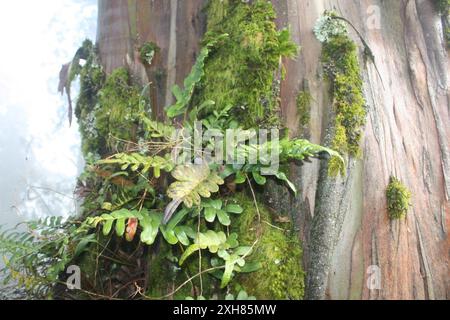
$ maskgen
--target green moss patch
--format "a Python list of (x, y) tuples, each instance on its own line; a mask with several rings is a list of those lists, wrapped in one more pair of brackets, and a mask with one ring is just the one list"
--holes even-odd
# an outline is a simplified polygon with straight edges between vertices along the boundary
[(132, 83), (128, 71), (124, 68), (115, 69), (107, 79), (104, 86), (99, 92), (99, 103), (96, 109), (95, 115), (96, 121), (96, 127), (99, 133), (100, 142), (105, 141), (109, 149), (115, 152), (125, 148), (119, 148), (120, 144), (122, 146), (131, 141), (136, 142), (139, 129), (139, 122), (141, 111), (143, 107), (140, 95), (140, 91)]
[[(72, 62), (70, 73), (70, 81), (72, 82), (78, 75), (80, 80), (80, 91), (76, 105), (75, 114), (78, 120), (82, 141), (82, 149), (85, 156), (89, 154), (97, 154), (99, 149), (98, 138), (98, 133), (95, 124), (95, 108), (98, 103), (98, 93), (104, 85), (106, 76), (98, 58), (97, 49), (90, 40), (85, 40), (82, 46), (77, 52)], [(86, 61), (82, 67), (81, 60)]]
[[(272, 5), (269, 1), (258, 0), (250, 4), (239, 1), (211, 1), (206, 9), (208, 18), (208, 30), (203, 43), (219, 42), (205, 63), (205, 74), (198, 89), (195, 101), (199, 104), (208, 100), (214, 101), (216, 105), (205, 112), (212, 112), (212, 108), (220, 110), (232, 105), (234, 117), (246, 127), (252, 127), (263, 124), (273, 124), (279, 122), (276, 112), (278, 108), (278, 93), (275, 85), (277, 72), (281, 69), (281, 57), (293, 57), (299, 49), (290, 39), (289, 30), (278, 31), (274, 22), (276, 15)], [(222, 36), (227, 33), (227, 37)]]
[(308, 125), (310, 121), (311, 117), (311, 105), (312, 99), (311, 94), (307, 91), (300, 91), (297, 97), (296, 101), (297, 109), (299, 117), (300, 125), (304, 127)]
[(386, 190), (387, 204), (389, 216), (392, 220), (405, 218), (408, 210), (411, 205), (411, 193), (405, 185), (401, 181), (394, 177), (390, 177), (390, 182)]
[(302, 299), (304, 295), (304, 272), (302, 268), (302, 252), (301, 245), (296, 235), (288, 231), (283, 231), (283, 229), (292, 227), (289, 223), (280, 223), (278, 227), (272, 220), (271, 215), (268, 210), (260, 203), (258, 203), (261, 219), (260, 223), (254, 201), (244, 195), (236, 195), (235, 198), (244, 210), (236, 224), (241, 245), (252, 245), (258, 239), (259, 239), (249, 260), (260, 263), (261, 268), (258, 271), (247, 274), (241, 274), (238, 278), (240, 285), (250, 294), (255, 296), (259, 299), (263, 299), (288, 300), (286, 299), (298, 300)]
[[(322, 58), (326, 79), (330, 82), (333, 101), (333, 106), (335, 114), (334, 132), (334, 137), (330, 147), (342, 154), (346, 154), (356, 157), (360, 155), (360, 142), (362, 135), (362, 128), (366, 122), (366, 102), (363, 93), (363, 84), (358, 56), (357, 46), (354, 41), (350, 38), (344, 23), (333, 18), (334, 13), (328, 12), (319, 20), (316, 26), (315, 31), (317, 38), (323, 43)], [(331, 159), (329, 166), (329, 171), (330, 175), (334, 176), (345, 169), (338, 161)]]
[(155, 43), (151, 42), (145, 42), (141, 47), (139, 51), (141, 60), (144, 64), (151, 65), (153, 61), (153, 59), (156, 53), (160, 50), (159, 48)]

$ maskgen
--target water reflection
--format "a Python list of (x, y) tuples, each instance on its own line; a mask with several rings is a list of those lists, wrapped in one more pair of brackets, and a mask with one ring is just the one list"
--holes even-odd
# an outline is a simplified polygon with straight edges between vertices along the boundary
[(75, 211), (73, 195), (76, 179), (82, 166), (78, 129), (75, 123), (70, 129), (67, 119), (67, 101), (57, 93), (58, 77), (61, 65), (70, 60), (76, 50), (85, 38), (95, 39), (97, 8), (96, 0), (39, 0), (3, 1), (0, 13), (0, 39), (2, 39), (2, 48), (0, 55), (0, 225), (12, 226), (25, 219), (34, 219), (50, 215), (60, 215), (67, 216)]

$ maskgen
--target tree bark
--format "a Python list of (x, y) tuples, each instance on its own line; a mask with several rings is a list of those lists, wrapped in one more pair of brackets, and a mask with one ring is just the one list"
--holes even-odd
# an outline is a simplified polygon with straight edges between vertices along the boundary
[[(448, 57), (442, 32), (442, 22), (430, 0), (405, 0), (393, 1), (371, 0), (273, 0), (278, 16), (278, 27), (290, 27), (294, 41), (303, 47), (298, 59), (284, 61), (287, 73), (281, 88), (281, 115), (292, 136), (306, 135), (315, 143), (326, 143), (329, 117), (332, 104), (328, 86), (321, 74), (321, 44), (315, 39), (312, 29), (318, 17), (327, 9), (333, 9), (353, 23), (372, 49), (381, 78), (371, 63), (364, 64), (361, 56), (365, 94), (368, 106), (367, 124), (364, 130), (361, 159), (350, 159), (346, 177), (334, 181), (325, 174), (325, 163), (308, 164), (302, 167), (292, 166), (290, 175), (300, 189), (299, 197), (294, 198), (286, 191), (271, 196), (272, 204), (289, 210), (298, 225), (304, 248), (307, 277), (307, 299), (444, 299), (449, 297), (449, 241), (447, 228), (450, 211), (450, 156), (449, 152), (450, 126), (450, 113), (448, 87)], [(99, 0), (98, 45), (102, 62), (107, 72), (126, 65), (140, 84), (151, 83), (152, 107), (158, 119), (163, 117), (163, 108), (171, 103), (170, 86), (182, 83), (194, 63), (205, 28), (204, 6), (207, 0)], [(392, 174), (402, 179), (412, 192), (412, 206), (405, 220), (391, 221), (387, 214), (385, 190)], [(295, 97), (306, 81), (313, 99), (310, 122), (307, 132), (300, 130)], [(140, 64), (138, 49), (147, 40), (156, 43), (160, 50), (150, 68)], [(381, 290), (369, 290), (367, 284), (370, 274), (365, 273), (372, 264), (381, 269)], [(371, 16), (368, 8), (380, 11), (381, 29), (369, 29), (367, 21)], [(358, 36), (351, 34), (359, 44)]]

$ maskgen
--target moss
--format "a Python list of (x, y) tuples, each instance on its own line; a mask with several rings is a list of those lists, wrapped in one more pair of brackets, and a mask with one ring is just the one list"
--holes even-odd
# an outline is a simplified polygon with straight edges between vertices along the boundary
[(394, 177), (390, 177), (390, 182), (386, 190), (387, 204), (389, 216), (392, 220), (405, 218), (408, 210), (411, 205), (411, 193), (405, 185), (401, 181)]
[(171, 249), (168, 244), (163, 241), (159, 241), (159, 249), (157, 253), (149, 253), (147, 260), (148, 260), (147, 264), (148, 278), (147, 277), (149, 291), (148, 289), (147, 295), (153, 297), (160, 297), (164, 295), (169, 291), (169, 287), (177, 276), (177, 271), (175, 267), (175, 264), (170, 261), (170, 255)]
[(115, 69), (107, 79), (104, 86), (98, 93), (99, 101), (95, 114), (96, 122), (96, 127), (99, 133), (99, 138), (101, 143), (106, 142), (107, 148), (113, 152), (119, 152), (122, 146), (130, 141), (136, 142), (138, 137), (140, 115), (143, 107), (140, 95), (140, 92), (136, 86), (132, 85), (128, 71), (124, 68)]
[(434, 3), (438, 11), (441, 15), (449, 15), (450, 7), (450, 0), (434, 0)]
[(307, 91), (300, 91), (298, 95), (296, 100), (297, 110), (299, 115), (300, 125), (304, 127), (308, 125), (310, 121), (311, 117), (311, 103), (312, 99), (311, 94)]
[(443, 24), (444, 39), (445, 38), (446, 39), (447, 47), (449, 47), (450, 49), (450, 20), (449, 22), (450, 16), (450, 0), (434, 0), (434, 3), (437, 10), (441, 16)]
[(450, 48), (450, 27), (446, 27), (445, 35), (447, 40), (447, 47)]
[(151, 65), (154, 57), (156, 53), (160, 50), (159, 48), (155, 43), (151, 42), (145, 42), (141, 47), (139, 51), (140, 53), (140, 58), (141, 60), (144, 64)]
[[(335, 33), (331, 36), (323, 43), (322, 60), (327, 80), (331, 83), (331, 88), (333, 99), (333, 105), (335, 116), (334, 131), (335, 133), (330, 147), (342, 154), (347, 154), (357, 158), (360, 154), (360, 142), (362, 135), (362, 128), (365, 124), (366, 120), (366, 104), (363, 92), (363, 84), (358, 56), (357, 47), (352, 39), (346, 33)], [(335, 175), (342, 170), (334, 165), (338, 161), (331, 161), (329, 165), (329, 171), (330, 175)]]
[[(105, 79), (105, 74), (98, 60), (96, 48), (90, 40), (85, 40), (82, 46), (77, 52), (72, 63), (70, 75), (71, 82), (79, 75), (80, 81), (80, 91), (75, 110), (75, 114), (78, 119), (82, 141), (82, 147), (83, 153), (86, 157), (90, 153), (97, 154), (99, 147), (97, 139), (98, 133), (95, 127), (95, 108), (98, 103), (98, 93), (104, 85)], [(86, 61), (83, 67), (80, 64), (80, 58)]]
[[(247, 260), (261, 263), (261, 268), (255, 272), (247, 274), (240, 274), (237, 279), (244, 290), (260, 299), (270, 299), (281, 300), (288, 299), (299, 300), (303, 298), (304, 294), (304, 273), (301, 265), (302, 255), (302, 251), (300, 243), (296, 236), (287, 231), (283, 231), (275, 226), (272, 220), (269, 212), (262, 204), (258, 203), (262, 222), (259, 223), (256, 209), (253, 201), (242, 194), (235, 196), (235, 200), (244, 208), (244, 211), (235, 223), (239, 237), (240, 245), (252, 245), (256, 239), (259, 239), (252, 254)], [(289, 228), (290, 224), (280, 224), (282, 228)]]
[[(85, 157), (92, 155), (99, 157), (112, 152), (116, 152), (130, 141), (136, 142), (141, 131), (139, 119), (147, 104), (146, 100), (140, 96), (140, 88), (132, 84), (131, 78), (126, 68), (119, 68), (113, 71), (108, 77), (103, 70), (98, 57), (96, 48), (90, 40), (86, 40), (76, 54), (71, 67), (70, 79), (74, 80), (79, 74), (80, 80), (80, 92), (75, 109), (75, 113), (78, 119), (82, 141), (82, 149)], [(86, 61), (84, 65), (79, 64), (81, 59)]]
[[(210, 1), (207, 8), (208, 24), (208, 31), (205, 36), (204, 43), (209, 43), (215, 40), (220, 39), (205, 64), (205, 73), (193, 101), (199, 104), (208, 100), (216, 101), (215, 108), (222, 109), (230, 105), (234, 107), (233, 112), (234, 118), (239, 120), (245, 127), (252, 127), (263, 124), (274, 124), (278, 122), (277, 112), (278, 106), (278, 93), (274, 85), (277, 73), (280, 69), (280, 57), (293, 57), (297, 52), (297, 46), (291, 41), (288, 30), (278, 31), (274, 22), (276, 15), (271, 3), (267, 1), (257, 0), (250, 4), (239, 1)], [(223, 38), (222, 34), (229, 34)], [(207, 112), (213, 112), (210, 108)]]

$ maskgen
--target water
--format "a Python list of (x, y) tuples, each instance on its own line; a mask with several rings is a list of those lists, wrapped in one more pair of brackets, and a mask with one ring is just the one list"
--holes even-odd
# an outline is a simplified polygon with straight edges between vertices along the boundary
[(61, 216), (68, 216), (77, 212), (73, 196), (76, 180), (83, 166), (80, 151), (80, 140), (76, 123), (69, 127), (67, 112), (67, 99), (59, 95), (57, 91), (59, 70), (62, 64), (70, 61), (77, 49), (85, 38), (95, 39), (97, 12), (97, 0), (20, 0), (16, 1), (3, 1), (0, 13), (0, 37), (2, 44), (0, 55), (0, 224), (12, 228), (22, 221), (56, 215)]

